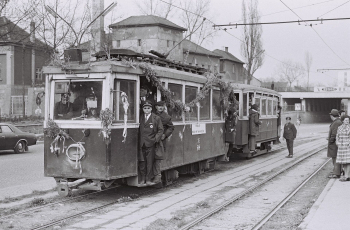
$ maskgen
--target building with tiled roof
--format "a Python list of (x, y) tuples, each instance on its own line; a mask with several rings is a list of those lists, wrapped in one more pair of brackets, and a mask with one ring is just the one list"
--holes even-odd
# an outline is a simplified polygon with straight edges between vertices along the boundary
[(222, 50), (216, 49), (212, 52), (214, 53), (221, 56), (220, 61), (220, 65), (219, 72), (227, 79), (231, 79), (237, 82), (241, 83), (245, 83), (245, 77), (244, 70), (245, 70), (243, 66), (245, 63), (240, 60), (230, 53), (228, 51), (228, 47), (225, 47), (225, 50)]
[[(41, 73), (42, 66), (47, 65), (50, 58), (50, 54), (48, 51), (46, 44), (35, 38), (34, 30), (35, 26), (33, 23), (30, 25), (32, 33), (26, 31), (5, 17), (0, 17), (0, 95), (2, 95), (0, 98), (0, 114), (17, 115), (22, 115), (22, 107), (23, 83), (25, 91), (24, 94), (28, 96), (28, 90), (31, 86), (43, 84), (44, 80)], [(27, 115), (31, 115), (29, 108), (26, 107)]]

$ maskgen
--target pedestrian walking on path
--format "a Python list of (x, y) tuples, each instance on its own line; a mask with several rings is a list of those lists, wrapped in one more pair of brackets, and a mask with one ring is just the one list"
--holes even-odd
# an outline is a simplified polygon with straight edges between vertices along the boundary
[(327, 177), (332, 178), (340, 178), (341, 171), (341, 167), (336, 161), (337, 154), (338, 148), (336, 144), (336, 138), (338, 127), (343, 124), (342, 123), (339, 117), (339, 113), (337, 109), (332, 109), (330, 115), (332, 122), (329, 129), (329, 132), (327, 140), (328, 140), (328, 144), (327, 157), (328, 157), (332, 158), (333, 166), (333, 172)]
[(292, 158), (293, 156), (293, 147), (294, 139), (295, 139), (297, 134), (297, 130), (294, 124), (292, 123), (291, 122), (291, 117), (286, 117), (286, 125), (285, 123), (284, 129), (283, 136), (286, 141), (289, 154), (287, 157), (288, 158)]
[(344, 177), (339, 180), (343, 182), (346, 181), (350, 181), (350, 126), (349, 121), (350, 117), (347, 115), (343, 115), (341, 119), (343, 121), (342, 125), (338, 127), (336, 138), (336, 142), (338, 149), (336, 160), (336, 163), (342, 165), (344, 170)]

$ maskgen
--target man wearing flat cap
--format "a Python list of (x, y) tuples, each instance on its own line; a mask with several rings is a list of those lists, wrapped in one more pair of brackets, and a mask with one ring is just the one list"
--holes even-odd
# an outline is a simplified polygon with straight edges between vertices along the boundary
[(330, 113), (329, 114), (332, 121), (331, 126), (330, 124), (329, 132), (327, 140), (328, 140), (328, 144), (327, 157), (328, 157), (332, 158), (333, 166), (333, 172), (327, 177), (332, 178), (340, 178), (341, 170), (341, 165), (336, 163), (336, 160), (338, 148), (336, 144), (336, 138), (338, 127), (343, 124), (342, 123), (339, 116), (339, 111), (336, 109), (332, 109)]
[[(159, 101), (155, 103), (156, 113), (160, 118), (164, 129), (161, 139), (164, 151), (165, 153), (166, 149), (166, 139), (171, 135), (174, 130), (174, 126), (171, 120), (171, 116), (170, 116), (164, 111), (165, 109), (165, 102), (163, 101)], [(161, 172), (160, 168), (162, 159), (163, 161), (163, 156), (161, 155), (161, 151), (156, 151), (155, 158), (153, 166), (153, 173), (155, 177), (154, 178), (153, 182), (157, 184), (161, 182)], [(158, 146), (156, 147), (160, 147), (162, 146)]]
[(60, 101), (55, 104), (54, 113), (54, 119), (68, 119), (72, 118), (73, 114), (73, 108), (72, 104), (69, 100), (69, 93), (62, 93), (61, 96), (61, 101)]
[(155, 152), (155, 144), (161, 141), (161, 139), (163, 132), (163, 126), (160, 117), (152, 113), (152, 103), (146, 100), (145, 102), (141, 104), (143, 113), (140, 117), (139, 136), (139, 151), (138, 158), (139, 164), (140, 178), (139, 182), (140, 186), (153, 185), (151, 181), (153, 178), (153, 167)]
[(289, 154), (287, 157), (288, 158), (292, 158), (293, 156), (293, 147), (294, 139), (295, 139), (297, 134), (297, 130), (295, 126), (291, 121), (291, 117), (286, 117), (286, 123), (284, 126), (283, 138), (286, 140), (287, 147)]

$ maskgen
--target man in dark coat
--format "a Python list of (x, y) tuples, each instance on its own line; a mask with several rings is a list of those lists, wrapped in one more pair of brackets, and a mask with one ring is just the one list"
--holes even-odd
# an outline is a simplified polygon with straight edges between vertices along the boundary
[(287, 147), (289, 154), (287, 157), (288, 158), (292, 158), (293, 156), (293, 145), (294, 139), (295, 139), (297, 134), (297, 130), (294, 124), (292, 123), (291, 122), (291, 117), (286, 117), (286, 123), (284, 126), (284, 130), (283, 137), (286, 141), (287, 145)]
[(237, 113), (235, 108), (233, 108), (228, 111), (228, 115), (225, 120), (225, 137), (226, 149), (228, 144), (228, 150), (226, 154), (225, 160), (229, 162), (229, 158), (233, 151), (234, 144), (235, 144), (236, 133), (236, 129), (237, 119), (238, 121)]
[(151, 114), (152, 108), (152, 103), (149, 101), (145, 101), (142, 105), (143, 113), (140, 118), (139, 137), (139, 152), (138, 156), (140, 175), (141, 176), (140, 185), (152, 185), (153, 171), (152, 171), (154, 159), (155, 151), (155, 144), (160, 141), (163, 133), (163, 126), (160, 117), (152, 113)]
[(251, 107), (249, 114), (249, 148), (251, 153), (256, 153), (255, 147), (256, 145), (256, 136), (260, 135), (259, 134), (259, 127), (262, 123), (259, 119), (258, 106), (257, 104), (253, 104)]
[(54, 119), (68, 119), (72, 118), (73, 114), (73, 106), (71, 102), (69, 100), (69, 93), (62, 93), (61, 96), (61, 101), (60, 101), (55, 104), (54, 113)]
[[(174, 126), (171, 120), (171, 116), (170, 116), (164, 111), (165, 107), (165, 102), (163, 101), (159, 101), (155, 103), (156, 111), (156, 115), (160, 117), (164, 130), (162, 135), (161, 138), (163, 146), (164, 152), (166, 151), (166, 139), (171, 135), (174, 130)], [(153, 166), (153, 173), (155, 177), (154, 178), (153, 182), (156, 183), (160, 183), (161, 181), (161, 172), (160, 168), (162, 159), (163, 161), (163, 157), (160, 153), (163, 151), (156, 151), (155, 158)], [(161, 145), (156, 147), (161, 148)]]
[(333, 171), (329, 177), (330, 178), (340, 178), (341, 170), (341, 165), (337, 164), (336, 161), (337, 154), (338, 148), (336, 144), (336, 140), (337, 130), (340, 125), (342, 125), (342, 123), (339, 117), (339, 113), (337, 109), (332, 109), (330, 115), (332, 122), (329, 129), (329, 132), (327, 140), (328, 140), (328, 144), (327, 157), (328, 157), (332, 158), (333, 166)]

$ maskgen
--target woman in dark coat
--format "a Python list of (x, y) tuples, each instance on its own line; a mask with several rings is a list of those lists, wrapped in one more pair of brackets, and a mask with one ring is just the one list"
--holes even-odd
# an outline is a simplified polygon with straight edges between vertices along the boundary
[(256, 140), (256, 136), (260, 135), (259, 134), (259, 126), (260, 126), (262, 122), (259, 119), (260, 116), (258, 112), (258, 105), (254, 104), (251, 107), (250, 113), (249, 116), (249, 148), (251, 152), (256, 152), (255, 150)]
[(228, 115), (225, 120), (225, 137), (226, 147), (228, 144), (228, 148), (226, 160), (228, 161), (230, 156), (231, 155), (233, 150), (233, 146), (235, 143), (236, 133), (237, 115), (236, 111), (233, 107), (233, 109), (228, 111)]

